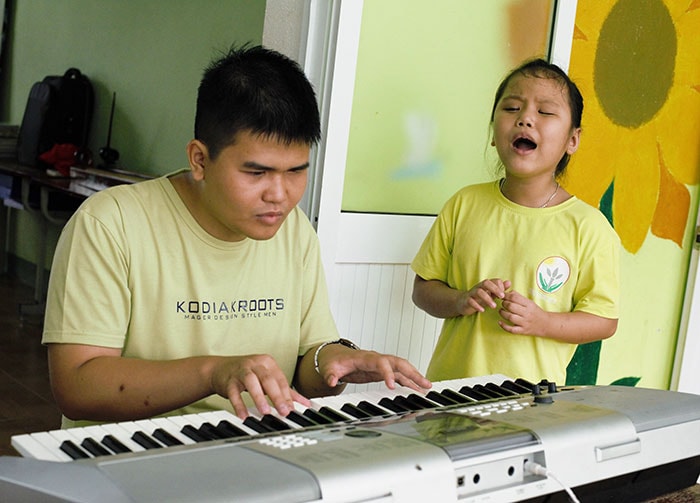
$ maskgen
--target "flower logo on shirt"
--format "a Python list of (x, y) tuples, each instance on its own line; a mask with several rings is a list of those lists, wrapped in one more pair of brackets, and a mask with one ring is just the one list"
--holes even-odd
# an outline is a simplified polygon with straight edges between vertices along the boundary
[(537, 285), (544, 293), (554, 293), (562, 287), (570, 277), (570, 267), (567, 261), (563, 257), (553, 256), (545, 259), (538, 265), (537, 272)]

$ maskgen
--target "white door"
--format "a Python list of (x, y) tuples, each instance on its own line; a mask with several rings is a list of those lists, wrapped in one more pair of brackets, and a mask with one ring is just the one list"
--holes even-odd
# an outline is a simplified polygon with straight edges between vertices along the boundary
[[(352, 113), (357, 60), (364, 1), (358, 0), (333, 2), (332, 13), (326, 13), (327, 24), (322, 29), (310, 27), (310, 46), (322, 39), (326, 51), (324, 77), (320, 90), (322, 114), (327, 122), (324, 140), (317, 152), (316, 165), (322, 173), (322, 183), (317, 184), (317, 203), (312, 203), (311, 218), (316, 220), (329, 287), (332, 309), (342, 335), (355, 341), (364, 348), (393, 353), (407, 358), (421, 370), (425, 370), (442, 323), (415, 308), (410, 298), (413, 278), (409, 265), (435, 217), (423, 216), (345, 212), (341, 210)], [(576, 7), (576, 0), (557, 1), (552, 33), (551, 59), (564, 68), (568, 68)], [(317, 36), (320, 31), (325, 33), (324, 37)]]
[(700, 214), (696, 228), (696, 240), (691, 253), (683, 310), (679, 332), (671, 384), (670, 389), (679, 391), (700, 394), (700, 282), (698, 265), (700, 261)]

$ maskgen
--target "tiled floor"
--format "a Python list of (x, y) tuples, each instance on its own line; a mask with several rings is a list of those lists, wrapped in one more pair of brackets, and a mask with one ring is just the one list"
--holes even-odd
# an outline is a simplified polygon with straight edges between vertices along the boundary
[(25, 432), (44, 431), (60, 427), (60, 414), (53, 400), (49, 385), (46, 352), (46, 348), (41, 345), (41, 330), (40, 319), (35, 318), (28, 322), (19, 320), (19, 304), (33, 300), (33, 289), (3, 275), (0, 278), (0, 455), (19, 455), (10, 445), (11, 436)]

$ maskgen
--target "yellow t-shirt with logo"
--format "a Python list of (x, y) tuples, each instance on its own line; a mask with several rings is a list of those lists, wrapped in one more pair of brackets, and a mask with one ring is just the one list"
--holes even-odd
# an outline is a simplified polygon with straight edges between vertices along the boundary
[[(484, 279), (497, 278), (512, 281), (512, 289), (532, 300), (544, 310), (552, 312), (581, 311), (615, 320), (619, 315), (619, 238), (603, 215), (596, 209), (574, 197), (561, 204), (546, 208), (529, 208), (515, 204), (502, 195), (496, 181), (463, 188), (450, 198), (438, 216), (411, 265), (416, 274), (426, 280), (440, 280), (453, 288), (466, 291)], [(542, 379), (564, 384), (567, 366), (577, 345), (532, 336), (512, 335), (500, 328), (498, 309), (487, 309), (485, 313), (445, 319), (426, 376), (434, 381), (499, 373), (536, 382)]]
[[(206, 233), (194, 219), (166, 176), (132, 185), (118, 186), (95, 194), (84, 203), (64, 228), (57, 247), (50, 280), (43, 337), (43, 343), (75, 343), (122, 349), (122, 356), (156, 360), (176, 359), (196, 355), (238, 355), (266, 353), (272, 355), (291, 383), (298, 357), (320, 342), (339, 338), (330, 310), (317, 237), (307, 218), (299, 208), (293, 210), (274, 237), (265, 241), (245, 240), (238, 242), (221, 241)], [(228, 401), (218, 396), (213, 396), (172, 413), (179, 414), (215, 409), (232, 409)], [(77, 424), (64, 419), (64, 428)]]

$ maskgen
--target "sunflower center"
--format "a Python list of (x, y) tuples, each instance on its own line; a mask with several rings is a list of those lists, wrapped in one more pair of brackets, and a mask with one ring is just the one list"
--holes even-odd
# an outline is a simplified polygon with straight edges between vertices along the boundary
[(652, 119), (665, 102), (672, 86), (677, 44), (676, 33), (673, 21), (667, 8), (662, 0), (619, 0), (613, 7), (601, 28), (594, 65), (594, 85), (597, 96), (605, 113), (614, 124), (630, 128), (636, 128)]

